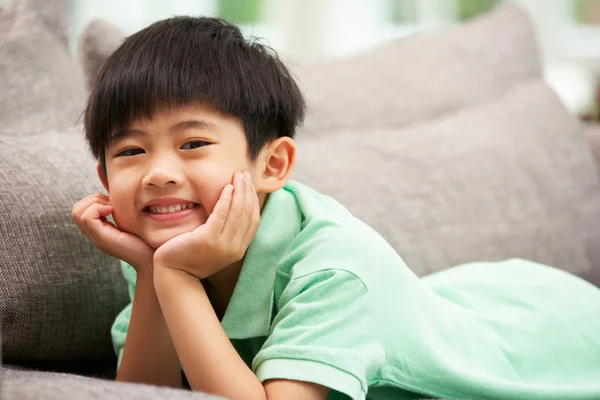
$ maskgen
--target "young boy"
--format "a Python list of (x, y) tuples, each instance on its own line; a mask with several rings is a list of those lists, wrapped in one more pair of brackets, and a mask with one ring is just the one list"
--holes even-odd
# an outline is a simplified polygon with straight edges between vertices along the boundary
[[(563, 271), (521, 260), (459, 266), (419, 280), (380, 236), (332, 199), (289, 179), (297, 155), (293, 135), (304, 116), (304, 101), (297, 85), (276, 55), (260, 44), (248, 42), (234, 25), (212, 18), (178, 17), (161, 21), (129, 37), (107, 61), (91, 93), (85, 116), (85, 135), (98, 162), (98, 174), (109, 195), (93, 194), (73, 206), (73, 219), (99, 249), (123, 261), (123, 272), (130, 285), (131, 302), (118, 316), (111, 331), (119, 360), (117, 380), (182, 387), (181, 366), (192, 389), (236, 399), (396, 399), (421, 397), (535, 399), (600, 399), (600, 289)], [(111, 214), (116, 225), (106, 221)]]

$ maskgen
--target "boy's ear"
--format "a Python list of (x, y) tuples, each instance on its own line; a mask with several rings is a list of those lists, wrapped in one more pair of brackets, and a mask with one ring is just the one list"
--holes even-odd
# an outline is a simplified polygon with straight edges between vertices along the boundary
[(257, 192), (271, 193), (283, 187), (287, 182), (294, 166), (296, 155), (296, 145), (292, 138), (288, 137), (281, 137), (269, 143), (260, 156), (263, 165), (262, 172), (262, 176), (259, 184), (257, 187)]
[(109, 191), (109, 187), (107, 179), (105, 174), (100, 163), (98, 163), (97, 166), (97, 173), (100, 180), (103, 186), (108, 193)]

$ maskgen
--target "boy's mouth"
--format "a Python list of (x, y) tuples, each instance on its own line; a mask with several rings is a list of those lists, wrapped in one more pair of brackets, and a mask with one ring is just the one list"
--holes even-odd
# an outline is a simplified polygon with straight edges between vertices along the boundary
[(144, 208), (144, 211), (153, 214), (167, 214), (174, 213), (195, 208), (199, 206), (199, 204), (191, 202), (186, 202), (188, 203), (183, 203), (171, 204), (167, 206), (148, 206)]
[(186, 202), (174, 203), (167, 205), (154, 205), (145, 207), (143, 210), (145, 216), (154, 221), (160, 223), (169, 223), (181, 220), (185, 218), (190, 217), (198, 213), (200, 205), (196, 203)]

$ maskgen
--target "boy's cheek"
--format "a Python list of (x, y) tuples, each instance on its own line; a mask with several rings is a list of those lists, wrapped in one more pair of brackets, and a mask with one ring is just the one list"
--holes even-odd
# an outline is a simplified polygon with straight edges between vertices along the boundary
[(120, 230), (125, 231), (129, 231), (127, 221), (125, 221), (121, 214), (113, 208), (113, 212), (112, 214), (113, 220), (115, 224)]
[(128, 208), (123, 206), (119, 199), (109, 195), (109, 200), (111, 204), (112, 208), (112, 218), (115, 223), (121, 230), (128, 231), (134, 230), (135, 226), (135, 219), (138, 217), (137, 212), (133, 206)]

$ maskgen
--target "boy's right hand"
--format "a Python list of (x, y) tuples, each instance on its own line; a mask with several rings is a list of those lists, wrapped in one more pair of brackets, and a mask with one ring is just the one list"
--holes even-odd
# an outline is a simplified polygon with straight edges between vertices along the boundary
[(112, 208), (108, 196), (98, 193), (86, 197), (75, 204), (72, 209), (72, 219), (83, 233), (93, 242), (96, 247), (105, 253), (124, 261), (133, 266), (136, 270), (138, 274), (143, 273), (152, 276), (153, 258), (154, 250), (141, 239), (135, 235), (121, 231), (115, 225), (108, 221), (106, 217), (112, 213)]

